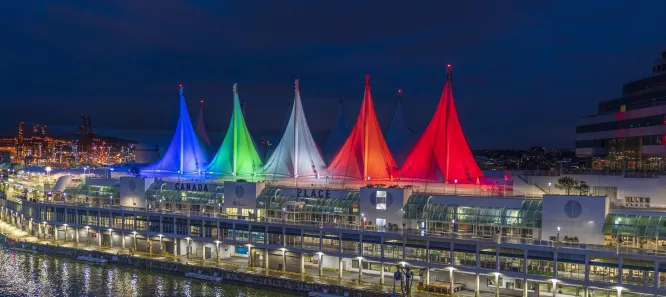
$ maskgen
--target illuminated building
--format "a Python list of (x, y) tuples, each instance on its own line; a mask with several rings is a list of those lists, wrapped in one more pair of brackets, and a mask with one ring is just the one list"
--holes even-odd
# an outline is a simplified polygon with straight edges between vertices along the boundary
[(587, 160), (587, 167), (608, 171), (656, 171), (663, 172), (666, 165), (665, 158), (666, 154), (666, 90), (663, 86), (666, 82), (666, 51), (654, 64), (651, 76), (624, 84), (622, 90), (622, 96), (616, 99), (600, 102), (596, 114), (579, 120), (576, 129), (576, 155)]

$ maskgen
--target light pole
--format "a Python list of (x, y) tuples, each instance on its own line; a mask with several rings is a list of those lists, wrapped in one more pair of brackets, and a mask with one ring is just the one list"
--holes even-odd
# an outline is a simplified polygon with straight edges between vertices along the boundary
[(552, 182), (548, 182), (548, 194), (551, 194), (551, 190)]
[(64, 243), (68, 242), (67, 241), (67, 224), (63, 224), (64, 230)]
[(137, 247), (137, 232), (135, 231), (131, 232), (133, 233), (134, 240), (133, 238), (134, 251), (136, 251)]
[(47, 182), (49, 181), (50, 177), (50, 173), (52, 169), (50, 166), (46, 166), (48, 167), (45, 167), (45, 171), (47, 172)]

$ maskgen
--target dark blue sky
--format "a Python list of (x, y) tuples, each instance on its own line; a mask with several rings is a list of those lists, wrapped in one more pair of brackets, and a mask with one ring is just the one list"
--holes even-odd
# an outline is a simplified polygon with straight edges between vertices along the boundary
[(666, 1), (450, 1), (358, 0), (328, 2), (307, 0), (207, 1), (0, 1), (0, 70), (1, 94), (0, 131), (6, 131), (19, 120), (57, 125), (78, 125), (80, 113), (91, 115), (94, 126), (121, 129), (170, 129), (175, 126), (178, 83), (183, 83), (192, 112), (201, 98), (207, 101), (206, 120), (210, 131), (226, 130), (231, 106), (231, 84), (238, 81), (241, 100), (248, 101), (248, 127), (257, 134), (281, 128), (286, 104), (293, 98), (292, 79), (300, 78), (304, 105), (313, 132), (326, 131), (332, 123), (338, 98), (345, 98), (349, 120), (353, 121), (363, 95), (363, 74), (371, 73), (374, 98), (381, 121), (389, 122), (397, 88), (403, 88), (406, 114), (413, 129), (422, 130), (432, 115), (445, 81), (445, 64), (452, 63), (455, 72), (454, 89), (461, 121), (472, 148), (500, 148), (536, 145), (573, 147), (576, 118), (594, 113), (598, 101), (619, 97), (622, 83), (649, 75), (653, 60), (666, 48)]

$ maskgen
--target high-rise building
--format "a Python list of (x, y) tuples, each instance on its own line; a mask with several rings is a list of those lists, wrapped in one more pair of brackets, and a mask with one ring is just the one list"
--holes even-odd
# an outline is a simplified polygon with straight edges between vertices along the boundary
[(666, 155), (666, 51), (654, 63), (651, 76), (623, 84), (621, 98), (599, 102), (597, 114), (579, 119), (576, 129), (576, 155), (586, 160), (586, 165), (594, 169), (614, 171), (663, 171)]

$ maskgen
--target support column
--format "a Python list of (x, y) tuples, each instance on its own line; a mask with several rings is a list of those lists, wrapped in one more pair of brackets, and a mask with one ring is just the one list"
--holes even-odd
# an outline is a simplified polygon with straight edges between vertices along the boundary
[(385, 284), (384, 273), (384, 262), (382, 262), (384, 261), (380, 262), (380, 285), (384, 285)]
[(359, 284), (362, 283), (362, 258), (360, 258), (358, 259), (359, 263), (358, 280)]
[[(523, 282), (522, 297), (527, 297), (528, 293), (528, 281), (526, 277), (525, 279), (524, 277)], [(584, 296), (582, 297), (587, 297), (585, 296)]]
[(163, 240), (163, 236), (160, 235), (159, 238), (160, 253), (163, 253), (164, 252), (164, 248), (163, 244), (164, 244)]
[(152, 247), (152, 243), (150, 239), (150, 236), (148, 235), (146, 235), (146, 239), (148, 251), (149, 255), (152, 256), (153, 254)]
[(134, 250), (136, 253), (137, 249), (137, 233), (135, 232), (133, 232), (134, 237), (133, 242)]
[(265, 267), (264, 267), (266, 272), (268, 272), (269, 266), (269, 252), (267, 247), (265, 250), (265, 255), (264, 259), (265, 263), (264, 262)]
[(318, 275), (321, 277), (323, 274), (323, 259), (324, 255), (322, 254), (320, 254), (319, 266), (318, 269), (319, 267)]
[(121, 232), (121, 249), (123, 249), (123, 251), (126, 247), (125, 239), (125, 235), (124, 232)]
[(454, 284), (455, 284), (454, 279), (454, 270), (451, 266), (449, 269), (450, 285), (451, 294), (453, 294)]
[[(201, 242), (202, 248), (202, 260), (204, 263), (206, 259), (205, 250), (205, 242), (203, 241)], [(250, 262), (251, 260), (251, 247), (249, 250), (250, 258)]]
[(343, 260), (342, 256), (339, 256), (339, 264), (338, 275), (338, 279), (342, 279), (343, 267)]
[(173, 255), (176, 259), (178, 256), (178, 252), (177, 248), (178, 244), (178, 240), (175, 236), (173, 239), (174, 244), (173, 245)]
[[(479, 297), (480, 295), (480, 274), (478, 273), (476, 273), (475, 278), (475, 288), (474, 295), (475, 297)], [(525, 297), (524, 295), (523, 297)]]
[(57, 227), (54, 226), (54, 239), (57, 244), (58, 236)]
[(615, 296), (619, 297), (622, 297), (622, 289), (618, 289), (617, 291), (617, 295)]
[(98, 240), (98, 247), (101, 247), (102, 245), (102, 235), (101, 228), (98, 232), (97, 236)]
[(306, 274), (306, 273), (304, 265), (304, 261), (305, 263), (304, 259), (305, 255), (304, 253), (301, 253), (300, 264), (300, 273), (302, 274)]
[(113, 236), (112, 238), (113, 234), (113, 231), (109, 231), (110, 243), (110, 247), (113, 248)]
[[(428, 266), (425, 271), (425, 279), (424, 283), (427, 287), (430, 283), (430, 269)], [(382, 279), (383, 277), (383, 270), (382, 272)], [(383, 264), (382, 267), (383, 269)]]
[(186, 254), (188, 260), (190, 257), (191, 244), (191, 240), (189, 239), (187, 239), (187, 246), (186, 251), (187, 249)]
[(75, 236), (75, 241), (78, 246), (79, 243), (79, 235), (80, 237), (79, 233), (80, 231), (78, 227), (76, 227), (74, 228), (76, 233)]
[(220, 261), (220, 242), (218, 242), (220, 241), (216, 242), (216, 263), (219, 263)]
[[(655, 261), (654, 264), (654, 288), (659, 288), (660, 286), (659, 269), (660, 269), (659, 265), (660, 263), (659, 261)], [(586, 295), (585, 297), (587, 297)]]
[(556, 297), (557, 295), (557, 281), (553, 281), (552, 283), (553, 287), (552, 294), (553, 292), (553, 297)]
[(248, 247), (249, 263), (249, 267), (253, 267), (255, 266), (254, 263), (254, 256), (252, 250), (252, 246), (250, 246)]
[(495, 273), (495, 286), (496, 284), (495, 293), (495, 297), (500, 297), (499, 290), (499, 274), (497, 273)]
[(282, 271), (286, 271), (286, 251), (284, 248), (282, 251)]

